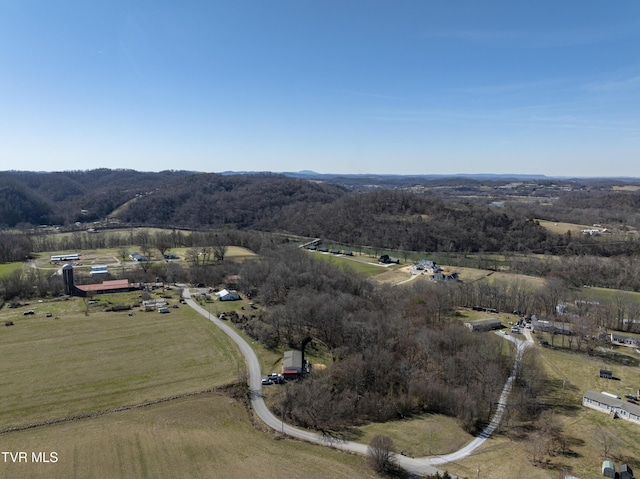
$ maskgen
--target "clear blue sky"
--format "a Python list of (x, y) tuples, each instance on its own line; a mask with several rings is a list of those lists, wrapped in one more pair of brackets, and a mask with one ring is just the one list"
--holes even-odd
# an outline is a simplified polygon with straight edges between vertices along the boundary
[(535, 1), (337, 0), (121, 1), (5, 0), (0, 3), (0, 169), (55, 171), (104, 167), (155, 171), (171, 169), (217, 172), (226, 170), (275, 171), (313, 170), (325, 173), (391, 173), (406, 174), (517, 173), (581, 176), (640, 176), (640, 2), (636, 0)]

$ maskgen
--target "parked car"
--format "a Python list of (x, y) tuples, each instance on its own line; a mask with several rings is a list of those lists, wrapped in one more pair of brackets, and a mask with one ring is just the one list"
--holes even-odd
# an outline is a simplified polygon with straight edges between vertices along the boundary
[(162, 314), (165, 314), (170, 312), (169, 309), (170, 308), (164, 307), (158, 309), (158, 312)]
[(267, 378), (263, 378), (262, 381), (262, 385), (272, 385), (273, 383), (271, 379)]

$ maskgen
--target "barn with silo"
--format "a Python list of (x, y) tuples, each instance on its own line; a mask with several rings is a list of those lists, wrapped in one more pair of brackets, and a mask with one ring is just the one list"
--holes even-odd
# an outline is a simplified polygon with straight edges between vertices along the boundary
[(73, 267), (69, 264), (65, 264), (62, 268), (62, 272), (65, 294), (69, 295), (85, 297), (95, 294), (104, 294), (120, 292), (127, 292), (132, 289), (131, 285), (127, 279), (102, 281), (102, 283), (81, 285), (76, 285), (75, 283)]

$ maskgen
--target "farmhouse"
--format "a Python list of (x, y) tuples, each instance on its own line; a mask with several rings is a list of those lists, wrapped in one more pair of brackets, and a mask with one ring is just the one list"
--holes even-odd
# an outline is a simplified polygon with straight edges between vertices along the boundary
[(137, 252), (133, 252), (129, 254), (129, 256), (133, 261), (140, 262), (146, 262), (147, 260), (147, 258), (141, 255), (141, 254)]
[(583, 406), (603, 412), (615, 417), (624, 419), (640, 425), (640, 405), (634, 404), (620, 399), (616, 396), (597, 392), (592, 390), (589, 390), (584, 393), (582, 402)]
[(428, 260), (423, 259), (419, 262), (414, 264), (412, 267), (414, 270), (427, 272), (428, 273), (439, 273), (441, 270), (440, 266), (436, 263)]
[(638, 338), (630, 336), (622, 335), (611, 333), (610, 338), (612, 344), (630, 346), (634, 347), (638, 347), (639, 343)]
[(482, 319), (470, 321), (465, 322), (464, 325), (472, 331), (489, 331), (499, 329), (503, 327), (500, 319), (494, 318), (485, 318), (487, 319)]
[(223, 301), (232, 301), (239, 300), (241, 299), (237, 291), (233, 290), (229, 291), (229, 290), (224, 289), (220, 291), (216, 293), (215, 293), (218, 298), (218, 300)]

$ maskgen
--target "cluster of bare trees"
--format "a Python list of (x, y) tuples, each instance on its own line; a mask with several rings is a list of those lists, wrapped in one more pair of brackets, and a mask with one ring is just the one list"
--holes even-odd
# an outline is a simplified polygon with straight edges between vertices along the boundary
[(5, 263), (25, 260), (31, 255), (31, 245), (27, 237), (23, 235), (12, 233), (0, 233), (0, 263)]
[(317, 348), (331, 353), (333, 364), (325, 370), (314, 371), (307, 380), (286, 385), (276, 406), (278, 412), (297, 424), (325, 431), (335, 431), (347, 426), (368, 421), (382, 421), (424, 412), (438, 412), (458, 417), (467, 430), (476, 431), (488, 422), (510, 369), (511, 353), (498, 337), (474, 335), (456, 321), (452, 321), (447, 308), (427, 315), (418, 305), (431, 305), (437, 286), (409, 289), (375, 287), (364, 279), (344, 272), (330, 264), (318, 261), (303, 252), (288, 248), (271, 251), (263, 260), (244, 264), (241, 274), (244, 282), (256, 291), (268, 310), (263, 316), (243, 324), (247, 331), (270, 346), (281, 344), (297, 348), (309, 341), (307, 352)]
[(6, 301), (36, 297), (45, 297), (50, 295), (54, 296), (62, 294), (64, 290), (63, 282), (61, 276), (54, 276), (39, 270), (34, 269), (24, 270), (19, 269), (0, 277), (0, 298)]

